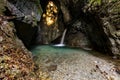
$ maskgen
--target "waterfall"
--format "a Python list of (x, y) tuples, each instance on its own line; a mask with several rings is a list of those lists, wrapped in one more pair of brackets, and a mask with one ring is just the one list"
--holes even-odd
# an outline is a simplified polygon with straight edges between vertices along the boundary
[(67, 29), (65, 29), (62, 36), (60, 43), (60, 44), (64, 44), (64, 40)]
[(57, 44), (53, 46), (59, 46), (60, 47), (65, 46), (64, 41), (64, 40), (66, 33), (67, 29), (65, 29), (62, 36), (60, 43), (61, 44)]

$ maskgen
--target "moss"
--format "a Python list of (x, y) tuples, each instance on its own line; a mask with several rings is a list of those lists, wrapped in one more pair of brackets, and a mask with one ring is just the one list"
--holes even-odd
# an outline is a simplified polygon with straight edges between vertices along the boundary
[(101, 5), (102, 1), (100, 0), (89, 0), (89, 3), (95, 6), (100, 5)]
[(0, 0), (0, 14), (4, 14), (3, 13), (5, 10), (5, 4), (6, 6), (5, 1), (6, 0)]

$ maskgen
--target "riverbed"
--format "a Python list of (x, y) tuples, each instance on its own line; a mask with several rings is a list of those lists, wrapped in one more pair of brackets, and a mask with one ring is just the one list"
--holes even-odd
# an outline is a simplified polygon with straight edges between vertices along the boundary
[[(51, 80), (120, 80), (120, 75), (118, 71), (117, 70), (115, 63), (114, 64), (115, 60), (111, 57), (106, 56), (108, 55), (104, 55), (100, 53), (94, 51), (88, 50), (84, 50), (79, 48), (61, 47), (56, 47), (48, 45), (41, 45), (43, 46), (38, 46), (34, 47), (31, 51), (32, 51), (34, 57), (34, 61), (40, 66), (41, 70), (42, 70), (49, 73), (50, 77), (53, 79)], [(118, 65), (117, 67), (119, 67)]]

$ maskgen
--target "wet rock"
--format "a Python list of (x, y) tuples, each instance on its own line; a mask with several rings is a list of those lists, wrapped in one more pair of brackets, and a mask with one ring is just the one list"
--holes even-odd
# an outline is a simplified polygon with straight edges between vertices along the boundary
[(37, 41), (36, 39), (37, 44), (49, 44), (61, 35), (62, 35), (62, 32), (59, 31), (62, 31), (58, 28), (60, 27), (64, 27), (57, 24), (59, 23), (57, 22), (54, 24), (50, 26), (48, 26), (43, 22), (41, 20), (40, 27), (39, 25), (40, 31), (38, 32)]
[(7, 10), (6, 13), (8, 15), (14, 15), (15, 17), (14, 22), (17, 34), (18, 37), (23, 41), (24, 45), (28, 48), (30, 48), (31, 45), (34, 44), (34, 40), (35, 42), (38, 26), (37, 28), (38, 24), (36, 24), (40, 21), (42, 13), (43, 12), (40, 4), (39, 0), (35, 1), (31, 1), (31, 0), (28, 1), (22, 0), (23, 1), (19, 0), (6, 0), (6, 3), (5, 1)]
[(67, 37), (66, 38), (66, 44), (70, 45), (69, 46), (76, 47), (85, 48), (83, 49), (87, 48), (85, 49), (90, 48), (92, 48), (89, 46), (91, 46), (89, 41), (86, 36), (82, 33), (77, 31), (77, 33), (71, 34)]
[[(31, 52), (28, 51), (25, 47), (21, 40), (15, 35), (14, 31), (14, 27), (12, 24), (12, 27), (8, 21), (7, 22), (7, 23), (3, 25), (1, 23), (0, 26), (0, 37), (4, 37), (4, 39), (1, 43), (0, 41), (0, 79), (12, 80), (16, 79), (20, 79), (27, 80), (27, 79), (34, 80), (50, 80), (49, 76), (45, 74), (47, 74), (48, 73), (44, 73), (40, 70), (38, 69), (35, 71), (38, 71), (36, 74), (34, 70), (35, 66), (32, 58)], [(2, 41), (2, 38), (1, 39)]]
[(57, 65), (51, 65), (47, 67), (48, 71), (55, 71), (57, 69)]
[[(62, 16), (63, 15), (59, 13), (61, 13), (59, 4), (55, 3), (58, 1), (48, 1), (48, 4), (44, 5), (46, 6), (44, 12), (43, 11), (43, 16), (42, 17), (39, 26), (40, 24), (37, 38), (37, 44), (49, 44), (53, 42), (54, 42), (54, 40), (61, 36), (63, 34), (64, 28), (67, 26), (64, 26)], [(54, 6), (49, 5), (51, 4)]]
[(0, 42), (2, 42), (3, 41), (3, 37), (1, 35), (0, 37)]
[[(8, 22), (6, 23), (8, 24), (0, 25), (0, 32), (2, 32), (2, 34), (0, 34), (1, 38), (2, 41), (2, 37), (4, 37), (4, 41), (1, 42), (0, 49), (0, 71), (1, 73), (0, 78), (7, 79), (15, 79), (16, 76), (19, 80), (20, 76), (25, 77), (20, 73), (25, 73), (25, 76), (28, 76), (28, 72), (32, 71), (34, 67), (33, 66), (34, 64), (30, 55), (30, 52), (29, 51), (25, 52), (25, 48), (26, 47), (22, 48), (21, 47), (18, 43), (14, 42), (17, 41), (14, 39), (18, 38), (14, 36), (16, 35), (13, 33), (13, 27), (14, 29), (13, 25), (12, 28)], [(29, 66), (31, 65), (31, 67), (27, 67)], [(9, 76), (4, 76), (7, 75)], [(2, 31), (1, 29), (2, 27)], [(23, 44), (22, 46), (24, 46)]]
[(116, 36), (119, 37), (120, 37), (120, 31), (119, 29), (116, 33)]
[[(86, 1), (83, 2), (80, 0), (73, 1), (73, 0), (69, 1), (71, 0), (67, 0), (63, 1), (66, 6), (67, 7), (69, 11), (68, 11), (69, 13), (72, 17), (72, 21), (71, 21), (72, 23), (70, 24), (74, 24), (77, 20), (79, 18), (83, 20), (82, 24), (84, 21), (86, 25), (80, 29), (82, 33), (83, 32), (85, 31), (87, 33), (83, 33), (88, 37), (88, 39), (91, 43), (91, 44), (93, 47), (95, 49), (102, 52), (112, 54), (120, 54), (119, 34), (120, 30), (119, 32), (119, 26), (120, 22), (119, 19), (119, 15), (118, 13), (120, 12), (119, 7), (120, 9), (119, 2), (118, 0), (114, 1), (110, 0), (101, 1), (101, 0), (98, 1), (90, 0), (88, 2)], [(78, 30), (74, 31), (74, 32), (78, 32), (80, 30), (76, 31)], [(77, 11), (79, 11), (78, 13), (74, 13)], [(75, 28), (73, 27), (69, 29)], [(81, 3), (79, 3), (80, 1), (81, 1)], [(76, 15), (77, 17), (77, 18), (75, 17)], [(71, 1), (71, 5), (70, 3)], [(84, 31), (83, 29), (84, 27)], [(81, 4), (81, 7), (80, 5)], [(109, 5), (106, 5), (107, 4)]]
[[(35, 66), (33, 61), (32, 58), (31, 52), (28, 51), (25, 47), (21, 40), (16, 36), (15, 28), (13, 24), (13, 22), (8, 22), (9, 15), (8, 18), (3, 13), (3, 12), (0, 12), (2, 15), (0, 14), (0, 80), (3, 79), (8, 80), (12, 80), (16, 79), (21, 80), (19, 79), (24, 80), (28, 80), (26, 79), (35, 80), (50, 80), (48, 76), (47, 75), (47, 79), (45, 75), (44, 77), (42, 76), (47, 74), (46, 73), (42, 74), (44, 73), (40, 70), (38, 70), (37, 75), (34, 71)], [(2, 4), (2, 1), (7, 1), (5, 0), (1, 0), (0, 3), (0, 7), (1, 5), (3, 6), (1, 7), (0, 8), (0, 11), (4, 11), (2, 10), (1, 9), (3, 7), (7, 5), (3, 5)], [(43, 75), (40, 75), (41, 74)], [(42, 79), (43, 78), (45, 79)]]
[[(111, 52), (114, 54), (120, 54), (120, 45), (119, 41), (120, 43), (119, 35), (120, 37), (119, 31), (120, 33), (118, 25), (120, 24), (120, 21), (118, 21), (119, 17), (118, 18), (119, 14), (116, 14), (120, 12), (119, 10), (120, 6), (118, 5), (117, 4), (119, 4), (119, 1), (112, 2), (112, 0), (109, 4), (108, 2), (109, 6), (108, 4), (109, 8), (108, 6), (107, 8), (105, 7), (106, 10), (109, 15), (105, 15), (101, 17), (100, 15), (100, 18), (102, 22), (101, 24), (103, 24), (107, 22), (107, 24), (101, 27), (105, 28), (104, 29), (105, 33), (106, 33), (108, 38), (109, 38), (110, 42), (109, 44), (111, 44), (111, 48), (110, 46), (111, 49)], [(105, 14), (107, 12), (104, 11), (101, 12)], [(112, 7), (115, 3), (116, 5), (117, 6)], [(103, 6), (106, 6), (105, 5), (103, 2)]]
[(7, 7), (13, 15), (16, 15), (17, 19), (23, 22), (28, 23), (33, 25), (37, 25), (37, 22), (40, 21), (42, 13), (42, 10), (39, 0), (35, 1), (27, 0), (29, 1), (23, 0), (7, 0)]

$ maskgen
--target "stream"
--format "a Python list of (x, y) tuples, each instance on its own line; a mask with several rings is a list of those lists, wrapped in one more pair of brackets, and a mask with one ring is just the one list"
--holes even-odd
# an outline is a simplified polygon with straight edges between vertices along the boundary
[(52, 80), (120, 80), (120, 76), (118, 72), (117, 72), (115, 67), (116, 67), (112, 58), (108, 57), (107, 56), (94, 51), (85, 50), (76, 48), (64, 47), (58, 47), (47, 45), (43, 45), (41, 46), (37, 46), (35, 47), (31, 50), (34, 56), (34, 59), (35, 63), (39, 65), (41, 69), (42, 70), (49, 73), (52, 78)]

